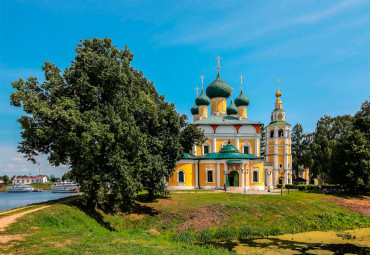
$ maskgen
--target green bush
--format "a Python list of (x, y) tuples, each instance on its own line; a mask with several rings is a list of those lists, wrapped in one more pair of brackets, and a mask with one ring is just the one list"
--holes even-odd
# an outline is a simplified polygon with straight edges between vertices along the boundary
[(282, 188), (282, 184), (277, 184), (277, 187), (278, 189)]

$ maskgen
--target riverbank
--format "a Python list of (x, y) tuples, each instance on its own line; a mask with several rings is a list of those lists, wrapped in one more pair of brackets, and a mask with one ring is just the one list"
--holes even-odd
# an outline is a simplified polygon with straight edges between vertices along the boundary
[[(342, 205), (347, 201), (361, 201), (367, 204), (370, 198), (366, 197), (344, 198), (325, 195), (300, 192), (296, 191), (284, 196), (250, 195), (206, 192), (208, 193), (173, 193), (168, 197), (159, 199), (154, 202), (146, 202), (143, 195), (138, 197), (135, 211), (129, 214), (113, 214), (99, 210), (90, 210), (86, 208), (82, 199), (64, 204), (58, 204), (24, 216), (20, 218), (0, 235), (17, 237), (12, 241), (0, 245), (0, 253), (34, 254), (57, 253), (136, 254), (226, 254), (227, 250), (220, 250), (208, 245), (204, 246), (195, 245), (194, 242), (218, 242), (226, 240), (252, 238), (260, 236), (270, 236), (292, 233), (300, 233), (310, 231), (321, 231), (370, 228), (370, 217), (354, 211), (349, 207)], [(37, 250), (33, 248), (36, 244)]]
[[(29, 185), (35, 188), (35, 189), (50, 190), (51, 190), (52, 183), (53, 184), (55, 183), (53, 182), (49, 182), (45, 183), (37, 183), (31, 184)], [(12, 184), (2, 184), (0, 188), (0, 192), (6, 192), (7, 187), (12, 186)]]

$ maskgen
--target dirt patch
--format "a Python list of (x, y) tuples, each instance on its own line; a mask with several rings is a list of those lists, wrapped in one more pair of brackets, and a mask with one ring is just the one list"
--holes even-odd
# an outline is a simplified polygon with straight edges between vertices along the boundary
[(153, 235), (160, 235), (160, 232), (156, 231), (158, 230), (152, 229), (150, 230), (144, 231)]
[(353, 198), (349, 199), (341, 198), (325, 198), (326, 200), (334, 202), (349, 209), (353, 211), (358, 212), (364, 215), (369, 216), (370, 216), (370, 197), (366, 196), (365, 196), (361, 198)]
[(135, 220), (142, 220), (144, 218), (144, 214), (139, 214), (133, 213), (129, 215), (129, 218)]
[(4, 244), (12, 241), (22, 241), (24, 239), (25, 235), (0, 235), (0, 243)]
[(209, 206), (205, 207), (201, 207), (194, 210), (184, 212), (183, 216), (187, 219), (187, 221), (179, 225), (175, 228), (179, 231), (185, 231), (190, 228), (194, 228), (198, 231), (215, 226), (220, 226), (225, 224), (228, 218), (226, 211), (225, 213), (226, 208), (222, 206)]

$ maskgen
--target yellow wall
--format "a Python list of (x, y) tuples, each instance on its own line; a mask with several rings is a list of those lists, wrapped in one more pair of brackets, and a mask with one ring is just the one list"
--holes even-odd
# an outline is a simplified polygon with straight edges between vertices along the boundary
[[(216, 152), (218, 152), (222, 149), (222, 145), (226, 140), (226, 144), (229, 140), (225, 139), (217, 139), (216, 142)], [(234, 146), (235, 146), (235, 141), (234, 139), (230, 139), (230, 143)]]
[(204, 116), (207, 117), (207, 107), (201, 107), (201, 105), (198, 109), (199, 113), (199, 117), (200, 117)]
[[(216, 186), (217, 184), (217, 164), (215, 163), (201, 163), (199, 166), (199, 182), (200, 186)], [(214, 183), (207, 183), (206, 180), (207, 180), (206, 169), (207, 166), (213, 166), (214, 168), (214, 173), (213, 177)]]
[(243, 146), (246, 141), (248, 141), (250, 145), (250, 154), (255, 154), (255, 140), (253, 139), (239, 139), (239, 148), (238, 148), (241, 153), (243, 153)]
[[(186, 186), (194, 186), (195, 184), (195, 165), (192, 163), (177, 163), (175, 170), (173, 174), (169, 179), (168, 184), (168, 186), (179, 186), (177, 187)], [(179, 170), (184, 170), (185, 174), (185, 185), (177, 185), (177, 174)]]
[(238, 117), (240, 118), (245, 117), (243, 118), (244, 120), (247, 116), (247, 109), (242, 107), (238, 107)]
[[(250, 186), (259, 186), (264, 185), (263, 180), (263, 163), (256, 163), (254, 164), (250, 164), (249, 169), (249, 180)], [(252, 167), (259, 167), (259, 183), (253, 183), (253, 176)]]
[(214, 112), (218, 112), (220, 111), (224, 113), (226, 112), (226, 98), (218, 98), (216, 99), (212, 99), (211, 102), (211, 113), (213, 114)]

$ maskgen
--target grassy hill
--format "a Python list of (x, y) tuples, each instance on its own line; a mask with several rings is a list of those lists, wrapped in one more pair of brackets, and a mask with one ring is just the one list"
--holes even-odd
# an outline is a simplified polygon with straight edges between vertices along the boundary
[[(292, 192), (288, 195), (283, 196), (259, 195), (248, 195), (224, 193), (192, 193), (171, 193), (170, 197), (159, 199), (154, 202), (146, 202), (143, 196), (139, 196), (135, 211), (129, 214), (113, 214), (99, 210), (90, 210), (85, 207), (83, 199), (65, 204), (57, 204), (36, 213), (27, 215), (11, 226), (3, 235), (17, 234), (22, 235), (22, 240), (14, 242), (5, 249), (0, 247), (0, 253), (34, 254), (43, 253), (55, 254), (66, 253), (115, 254), (226, 254), (225, 250), (217, 250), (209, 246), (202, 247), (192, 244), (196, 241), (222, 240), (288, 233), (295, 233), (316, 230), (335, 230), (350, 229), (370, 226), (370, 217), (351, 210), (343, 205), (355, 202), (360, 198), (341, 198), (318, 194), (299, 192)], [(370, 203), (368, 197), (362, 197), (362, 202)], [(37, 249), (32, 248), (36, 245)]]

